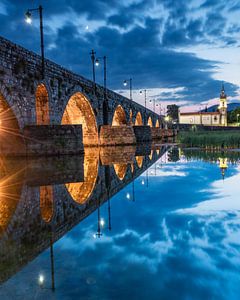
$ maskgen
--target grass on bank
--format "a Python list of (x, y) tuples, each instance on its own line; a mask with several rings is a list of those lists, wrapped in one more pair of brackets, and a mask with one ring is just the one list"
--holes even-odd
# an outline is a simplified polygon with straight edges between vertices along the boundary
[(208, 149), (216, 149), (229, 148), (227, 149), (236, 148), (240, 148), (240, 131), (196, 131), (194, 132), (191, 131), (187, 132), (180, 132), (178, 138), (179, 143), (180, 143), (187, 147), (198, 147)]

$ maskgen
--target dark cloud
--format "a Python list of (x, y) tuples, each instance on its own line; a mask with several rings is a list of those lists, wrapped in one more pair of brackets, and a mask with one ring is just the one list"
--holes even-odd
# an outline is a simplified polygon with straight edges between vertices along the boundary
[[(206, 12), (204, 18), (191, 17), (191, 2), (168, 0), (131, 2), (114, 0), (110, 2), (101, 0), (92, 1), (55, 0), (51, 1), (42, 1), (44, 9), (46, 56), (64, 66), (91, 79), (91, 70), (89, 52), (94, 48), (100, 56), (107, 55), (108, 61), (108, 85), (114, 89), (120, 89), (123, 79), (130, 76), (134, 79), (133, 88), (169, 88), (184, 87), (183, 92), (178, 92), (179, 100), (187, 100), (193, 102), (197, 102), (216, 97), (220, 84), (212, 76), (220, 62), (201, 59), (183, 49), (200, 44), (215, 43), (219, 42), (226, 47), (236, 45), (237, 41), (232, 35), (234, 27), (227, 27), (228, 18), (222, 15), (221, 11), (210, 12), (207, 8), (218, 4), (214, 1), (205, 1), (202, 6)], [(0, 15), (1, 23), (0, 34), (34, 51), (39, 52), (39, 32), (36, 21), (32, 27), (27, 26), (23, 20), (24, 13), (29, 6), (36, 6), (41, 2), (22, 0), (20, 6), (19, 1), (4, 1), (7, 8), (8, 15)], [(78, 25), (78, 17), (97, 22), (101, 21), (93, 31), (86, 32), (84, 28), (87, 24)], [(154, 2), (166, 12), (158, 15), (150, 13), (154, 8)], [(229, 83), (228, 95), (235, 95), (236, 87)], [(58, 25), (56, 30), (49, 27), (49, 21), (53, 22), (56, 18)], [(97, 72), (97, 81), (102, 82), (102, 72), (100, 68)], [(225, 27), (227, 34), (222, 34)], [(66, 21), (66, 15), (70, 17)], [(176, 100), (174, 94), (172, 100)], [(178, 51), (179, 46), (182, 50)]]

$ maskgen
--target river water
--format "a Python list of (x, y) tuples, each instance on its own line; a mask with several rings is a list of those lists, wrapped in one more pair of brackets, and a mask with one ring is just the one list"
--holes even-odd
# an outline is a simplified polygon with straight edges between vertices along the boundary
[(195, 150), (183, 150), (160, 145), (145, 148), (125, 147), (87, 150), (85, 158), (81, 157), (29, 160), (25, 161), (1, 159), (0, 194), (0, 299), (240, 299), (240, 169), (239, 165), (240, 153), (208, 153)]

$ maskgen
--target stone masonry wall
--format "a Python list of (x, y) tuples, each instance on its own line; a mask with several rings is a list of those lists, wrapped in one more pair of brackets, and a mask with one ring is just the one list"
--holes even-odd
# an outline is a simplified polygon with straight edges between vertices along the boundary
[(57, 125), (41, 125), (39, 126), (26, 126), (24, 129), (24, 133), (26, 144), (27, 154), (28, 156), (49, 155), (56, 155), (77, 154), (81, 154), (84, 152), (82, 140), (82, 125), (63, 125), (65, 126)]
[(134, 131), (136, 138), (137, 143), (148, 142), (152, 140), (151, 131), (151, 127), (149, 126), (133, 126)]
[(122, 126), (116, 126), (104, 125), (106, 126), (101, 126), (100, 135), (100, 146), (104, 146), (125, 145), (136, 144), (136, 140), (134, 132), (132, 126), (120, 125)]

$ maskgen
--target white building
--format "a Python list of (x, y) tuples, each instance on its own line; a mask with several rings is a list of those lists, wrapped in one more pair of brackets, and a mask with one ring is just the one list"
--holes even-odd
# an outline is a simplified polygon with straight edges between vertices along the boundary
[(182, 124), (202, 125), (209, 126), (227, 126), (227, 97), (225, 93), (224, 87), (222, 84), (222, 89), (221, 91), (218, 109), (216, 112), (193, 112), (179, 113), (179, 123)]

